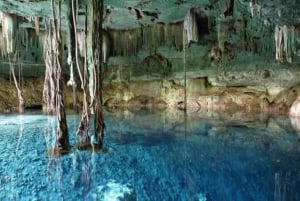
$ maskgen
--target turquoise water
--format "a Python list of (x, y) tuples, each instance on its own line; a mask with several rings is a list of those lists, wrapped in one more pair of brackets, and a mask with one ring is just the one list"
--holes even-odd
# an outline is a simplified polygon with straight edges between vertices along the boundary
[[(104, 146), (109, 150), (106, 154), (92, 153), (85, 151), (79, 151), (73, 148), (70, 154), (56, 158), (47, 156), (47, 149), (52, 146), (56, 127), (56, 121), (54, 117), (38, 114), (12, 115), (0, 115), (0, 200), (108, 200), (171, 201), (175, 200), (240, 201), (277, 201), (281, 200), (292, 201), (300, 200), (300, 136), (292, 129), (287, 118), (267, 118), (260, 121), (237, 119), (227, 119), (220, 116), (204, 116), (198, 113), (188, 113), (186, 123), (182, 111), (168, 110), (164, 111), (105, 111), (105, 118), (106, 125)], [(78, 115), (68, 115), (70, 141), (73, 146), (76, 142), (75, 131), (80, 119)]]

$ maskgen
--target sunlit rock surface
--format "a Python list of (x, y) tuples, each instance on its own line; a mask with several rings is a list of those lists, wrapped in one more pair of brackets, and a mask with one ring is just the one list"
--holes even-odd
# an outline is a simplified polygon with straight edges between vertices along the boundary
[(135, 191), (131, 185), (127, 184), (122, 185), (113, 181), (110, 181), (112, 182), (108, 182), (106, 185), (100, 186), (99, 186), (87, 195), (86, 200), (95, 201), (136, 201), (137, 199)]
[(298, 97), (293, 103), (290, 109), (289, 114), (291, 117), (296, 117), (300, 118), (300, 97)]
[[(207, 79), (198, 78), (200, 79), (187, 79), (187, 110), (201, 113), (212, 112), (225, 112), (237, 116), (241, 113), (262, 112), (267, 113), (288, 114), (290, 108), (296, 97), (300, 95), (300, 86), (298, 85), (283, 90), (275, 96), (268, 93), (264, 87), (254, 86), (215, 86), (209, 83)], [(104, 85), (103, 102), (106, 107), (113, 108), (120, 108), (132, 110), (138, 110), (142, 108), (155, 109), (161, 110), (167, 108), (182, 108), (184, 101), (184, 88), (182, 80), (149, 80), (145, 81), (139, 81), (107, 83)], [(21, 84), (25, 101), (25, 109), (29, 110), (34, 109), (41, 109), (44, 104), (42, 99), (43, 83), (43, 77), (37, 78), (23, 78)], [(3, 113), (17, 112), (18, 100), (17, 91), (14, 85), (9, 79), (0, 78), (1, 82), (0, 91), (0, 112)], [(65, 105), (68, 111), (78, 111), (82, 106), (82, 92), (78, 85), (74, 94), (71, 86), (65, 86), (64, 91)]]
[(297, 132), (300, 136), (300, 97), (298, 97), (294, 102), (291, 107), (289, 111), (289, 115), (290, 117), (291, 123), (293, 127)]

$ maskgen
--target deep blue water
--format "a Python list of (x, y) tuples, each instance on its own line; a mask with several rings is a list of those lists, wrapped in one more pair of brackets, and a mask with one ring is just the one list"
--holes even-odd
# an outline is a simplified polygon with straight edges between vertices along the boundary
[[(151, 112), (110, 111), (105, 113), (106, 128), (104, 146), (108, 149), (107, 153), (92, 153), (88, 151), (78, 151), (73, 146), (71, 154), (60, 157), (48, 157), (47, 151), (52, 145), (56, 127), (56, 118), (38, 114), (12, 115), (0, 115), (0, 201), (15, 200), (96, 200), (102, 196), (102, 200), (118, 200), (113, 198), (118, 190), (130, 189), (137, 201), (191, 201), (195, 200), (224, 201), (300, 201), (300, 137), (289, 124), (289, 120), (284, 118), (268, 119), (261, 121), (231, 121), (217, 117), (207, 117), (197, 113), (189, 113), (185, 123), (182, 111), (169, 111)], [(72, 146), (76, 143), (75, 131), (80, 119), (79, 115), (67, 115), (70, 139)]]

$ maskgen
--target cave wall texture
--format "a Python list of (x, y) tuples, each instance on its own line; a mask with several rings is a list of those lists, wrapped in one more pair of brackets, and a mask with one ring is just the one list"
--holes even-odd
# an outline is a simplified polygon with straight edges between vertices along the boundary
[[(105, 59), (105, 77), (104, 100), (106, 105), (112, 107), (180, 107), (184, 99), (184, 66), (187, 74), (187, 94), (188, 108), (194, 110), (222, 110), (261, 111), (286, 113), (293, 102), (300, 94), (300, 0), (160, 0), (133, 0), (129, 1), (105, 0), (105, 7), (103, 28), (105, 32), (104, 42), (107, 49)], [(0, 73), (1, 77), (0, 96), (0, 111), (13, 110), (17, 104), (17, 97), (14, 86), (10, 81), (10, 61), (13, 61), (18, 68), (27, 107), (34, 105), (42, 105), (42, 92), (44, 71), (43, 44), (45, 33), (45, 20), (51, 18), (50, 1), (16, 0), (1, 0), (0, 5)], [(67, 1), (63, 1), (62, 14), (64, 72), (67, 82), (69, 75), (69, 68), (67, 64), (68, 51), (67, 22)], [(77, 29), (79, 34), (78, 43), (81, 60), (84, 53), (84, 43), (83, 30), (85, 26), (85, 9), (83, 0), (79, 0)], [(66, 86), (65, 90), (67, 106), (72, 107), (73, 103), (72, 89)], [(77, 76), (77, 103), (79, 108), (81, 104), (80, 84)]]

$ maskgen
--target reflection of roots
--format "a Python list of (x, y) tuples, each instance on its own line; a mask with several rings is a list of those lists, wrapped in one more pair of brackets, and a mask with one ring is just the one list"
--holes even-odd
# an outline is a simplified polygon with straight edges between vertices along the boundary
[(56, 148), (52, 149), (49, 149), (48, 152), (47, 150), (48, 156), (55, 157), (61, 156), (66, 154), (70, 153), (70, 150), (67, 150)]
[(90, 143), (86, 142), (80, 142), (76, 143), (75, 147), (79, 150), (87, 150), (91, 152), (106, 153), (107, 151), (107, 149), (97, 145), (98, 144), (94, 144), (94, 145), (93, 147)]
[(92, 148), (91, 144), (89, 143), (83, 142), (79, 142), (77, 143), (76, 143), (75, 147), (79, 150), (91, 150)]

